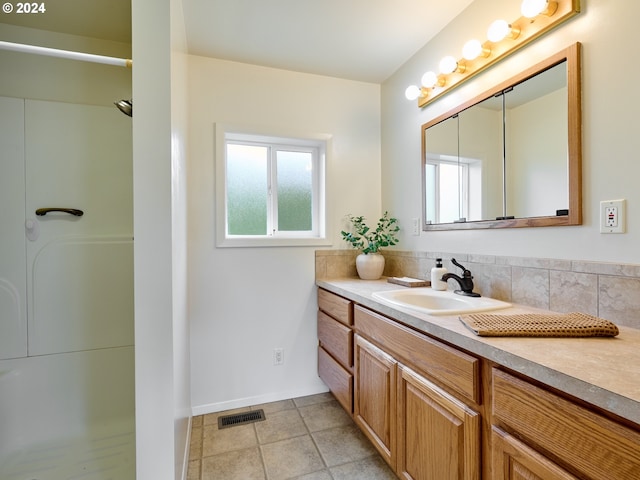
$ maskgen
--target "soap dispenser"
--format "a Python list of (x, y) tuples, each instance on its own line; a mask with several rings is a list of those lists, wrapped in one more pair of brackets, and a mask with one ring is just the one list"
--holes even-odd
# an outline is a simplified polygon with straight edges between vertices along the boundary
[(447, 269), (443, 267), (441, 258), (436, 258), (436, 266), (431, 269), (431, 289), (442, 291), (447, 290), (447, 282), (442, 280), (443, 275), (447, 273)]

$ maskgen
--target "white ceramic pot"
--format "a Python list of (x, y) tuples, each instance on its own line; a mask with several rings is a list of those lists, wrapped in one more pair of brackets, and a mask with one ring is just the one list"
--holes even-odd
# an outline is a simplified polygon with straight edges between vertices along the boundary
[(373, 253), (371, 254), (359, 254), (356, 258), (356, 269), (360, 278), (364, 280), (377, 280), (382, 276), (385, 264), (385, 259), (380, 253)]

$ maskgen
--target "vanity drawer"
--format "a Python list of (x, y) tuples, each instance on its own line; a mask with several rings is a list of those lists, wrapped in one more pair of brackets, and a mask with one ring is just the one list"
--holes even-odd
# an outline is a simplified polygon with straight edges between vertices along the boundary
[(318, 305), (319, 309), (325, 312), (332, 317), (337, 320), (348, 326), (353, 325), (353, 306), (352, 302), (344, 298), (322, 289), (318, 289)]
[(370, 339), (380, 347), (420, 373), (429, 377), (466, 398), (480, 405), (480, 361), (476, 358), (412, 330), (394, 321), (360, 306), (356, 305), (354, 309), (355, 331)]
[(640, 433), (597, 414), (562, 397), (494, 368), (492, 376), (492, 406), (494, 423), (498, 422), (536, 449), (558, 459), (569, 468), (577, 471), (591, 480), (628, 480), (637, 479), (640, 471)]
[(353, 414), (353, 375), (342, 367), (338, 362), (321, 347), (318, 347), (318, 373), (320, 377), (325, 383), (338, 401), (349, 414)]
[(349, 328), (321, 311), (318, 311), (318, 338), (321, 346), (337, 360), (348, 370), (352, 371), (353, 363), (353, 331)]

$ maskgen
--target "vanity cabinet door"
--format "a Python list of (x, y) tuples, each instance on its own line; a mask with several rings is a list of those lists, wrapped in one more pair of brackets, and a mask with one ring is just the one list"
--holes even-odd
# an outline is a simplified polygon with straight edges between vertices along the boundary
[(493, 427), (492, 432), (492, 468), (494, 480), (579, 480), (574, 476), (567, 472), (542, 455), (499, 428)]
[(354, 420), (373, 444), (393, 470), (396, 466), (396, 393), (397, 361), (392, 357), (361, 337), (356, 334), (355, 339), (355, 365)]
[(439, 387), (404, 365), (399, 365), (398, 414), (398, 459), (397, 472), (401, 478), (409, 480), (479, 480), (481, 459), (481, 415)]
[(592, 480), (638, 480), (640, 471), (640, 432), (627, 427), (545, 389), (494, 367), (492, 382), (492, 423), (506, 431), (511, 431), (528, 444), (534, 446), (548, 458), (554, 458), (556, 462), (578, 473), (580, 477)]

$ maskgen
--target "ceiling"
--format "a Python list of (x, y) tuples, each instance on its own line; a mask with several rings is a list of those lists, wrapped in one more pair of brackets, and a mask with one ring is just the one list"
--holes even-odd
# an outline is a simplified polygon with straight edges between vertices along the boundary
[[(44, 3), (46, 9), (45, 13), (17, 14), (15, 8), (12, 13), (6, 13), (0, 14), (0, 22), (25, 27), (83, 36), (110, 40), (127, 43), (131, 43), (131, 0), (52, 0)], [(14, 5), (18, 2), (7, 2)]]
[[(474, 0), (184, 0), (183, 1), (188, 48), (191, 54), (309, 73), (376, 83), (383, 82), (466, 7)], [(43, 14), (19, 15), (14, 13), (0, 15), (0, 22), (40, 29), (131, 43), (131, 21), (130, 0), (56, 0), (46, 3), (47, 12)]]

